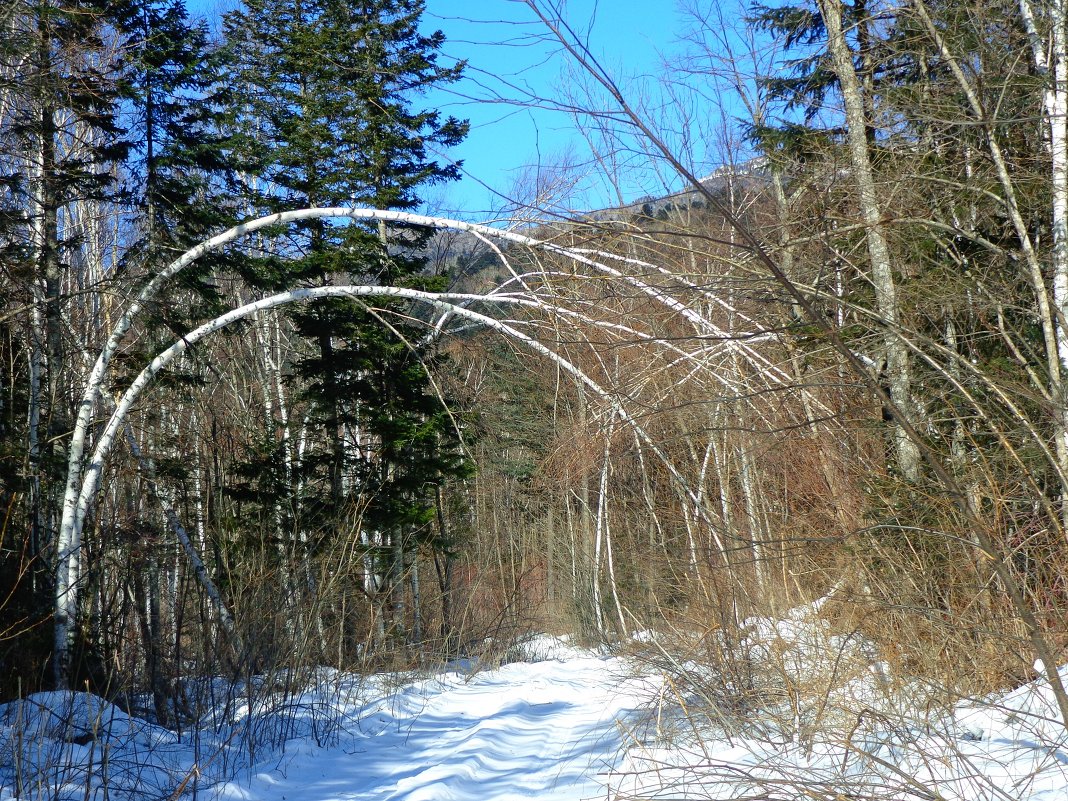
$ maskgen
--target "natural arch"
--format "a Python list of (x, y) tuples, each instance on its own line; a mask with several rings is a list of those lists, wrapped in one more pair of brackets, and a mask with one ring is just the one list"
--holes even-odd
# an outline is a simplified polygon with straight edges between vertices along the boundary
[[(79, 408), (70, 448), (62, 521), (58, 540), (55, 585), (55, 676), (57, 685), (66, 686), (71, 630), (78, 606), (78, 590), (74, 568), (81, 545), (82, 528), (99, 484), (101, 472), (127, 414), (153, 378), (190, 346), (219, 329), (257, 312), (290, 303), (328, 297), (393, 297), (421, 303), (441, 312), (430, 336), (438, 336), (447, 317), (456, 316), (515, 340), (573, 374), (587, 390), (607, 403), (613, 414), (632, 428), (639, 439), (662, 462), (699, 515), (701, 500), (671, 461), (618, 399), (558, 352), (514, 326), (468, 307), (474, 303), (518, 306), (559, 317), (567, 325), (575, 325), (579, 316), (585, 322), (622, 331), (676, 351), (680, 359), (695, 359), (694, 355), (664, 340), (629, 328), (597, 321), (552, 303), (528, 288), (523, 278), (513, 270), (498, 248), (497, 252), (513, 276), (510, 282), (524, 287), (522, 292), (505, 292), (499, 287), (486, 294), (432, 294), (403, 288), (370, 286), (335, 286), (294, 290), (246, 304), (204, 324), (157, 355), (125, 391), (96, 443), (91, 458), (85, 459), (89, 426), (112, 360), (141, 310), (157, 295), (165, 283), (204, 255), (265, 227), (318, 218), (337, 218), (390, 222), (469, 232), (484, 241), (495, 239), (548, 252), (566, 258), (608, 278), (619, 281), (686, 321), (696, 339), (710, 338), (766, 370), (770, 366), (754, 348), (754, 341), (774, 335), (757, 330), (735, 340), (702, 313), (640, 277), (623, 273), (608, 262), (627, 263), (668, 276), (669, 272), (647, 263), (587, 249), (573, 249), (511, 231), (449, 219), (373, 209), (328, 208), (300, 210), (267, 216), (235, 227), (189, 250), (146, 283), (112, 330), (90, 373)], [(708, 300), (711, 294), (681, 279), (675, 282), (679, 288)], [(767, 370), (769, 377), (776, 381), (775, 370)]]

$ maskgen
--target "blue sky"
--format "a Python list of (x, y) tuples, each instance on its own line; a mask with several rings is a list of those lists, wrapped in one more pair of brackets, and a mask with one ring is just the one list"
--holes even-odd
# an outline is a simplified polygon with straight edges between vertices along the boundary
[[(448, 58), (468, 60), (467, 77), (445, 90), (435, 92), (425, 100), (445, 112), (471, 121), (472, 130), (466, 143), (450, 152), (464, 161), (465, 180), (430, 198), (430, 204), (478, 218), (509, 209), (513, 200), (528, 202), (537, 192), (561, 209), (601, 207), (663, 190), (664, 180), (642, 168), (643, 156), (634, 153), (627, 163), (597, 163), (592, 146), (576, 124), (576, 116), (531, 101), (537, 97), (555, 97), (581, 89), (582, 81), (569, 72), (570, 62), (555, 43), (546, 41), (546, 30), (520, 0), (427, 0), (425, 28), (443, 30), (448, 40), (445, 49)], [(664, 61), (677, 57), (683, 48), (677, 36), (686, 25), (673, 0), (571, 0), (565, 4), (566, 19), (586, 38), (593, 53), (626, 90), (640, 91), (662, 73)], [(618, 187), (595, 176), (606, 171), (619, 174)]]
[[(535, 98), (561, 98), (571, 94), (584, 104), (583, 85), (587, 80), (576, 73), (556, 43), (547, 41), (547, 31), (521, 0), (426, 0), (425, 29), (445, 32), (444, 64), (465, 58), (469, 64), (462, 81), (413, 101), (471, 121), (471, 132), (466, 142), (439, 157), (463, 160), (464, 180), (425, 192), (426, 211), (482, 220), (522, 213), (522, 205), (535, 203), (565, 213), (605, 207), (678, 188), (681, 182), (668, 171), (657, 171), (635, 141), (615, 141), (610, 146), (587, 129), (591, 118), (546, 107)], [(686, 89), (681, 102), (664, 98), (660, 79), (667, 63), (677, 61), (687, 49), (680, 37), (693, 20), (679, 9), (679, 0), (558, 0), (566, 18), (629, 97), (640, 98), (650, 116), (678, 140), (698, 174), (706, 173), (723, 161), (708, 154), (708, 120), (717, 116), (708, 97)], [(223, 12), (237, 6), (240, 0), (187, 0), (191, 11), (204, 14), (215, 28)], [(685, 81), (675, 69), (666, 71), (675, 81)], [(695, 4), (720, 9), (715, 0)], [(676, 121), (680, 108), (691, 122)], [(734, 5), (735, 0), (724, 0), (723, 7)]]

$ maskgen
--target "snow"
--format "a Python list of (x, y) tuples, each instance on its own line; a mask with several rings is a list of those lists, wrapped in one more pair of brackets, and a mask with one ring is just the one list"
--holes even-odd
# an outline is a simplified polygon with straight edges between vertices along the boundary
[(300, 694), (279, 695), (266, 678), (230, 688), (217, 682), (188, 682), (187, 701), (216, 703), (199, 728), (173, 732), (86, 693), (42, 693), (0, 707), (0, 801), (17, 798), (102, 799), (195, 798), (229, 801), (448, 801), (452, 799), (766, 799), (776, 801), (799, 798), (932, 799), (951, 801), (1064, 801), (1068, 798), (1068, 738), (1044, 678), (1005, 692), (940, 709), (919, 685), (891, 675), (862, 637), (836, 634), (815, 605), (789, 611), (778, 620), (750, 619), (734, 647), (752, 666), (746, 699), (728, 695), (738, 689), (695, 660), (636, 658), (661, 653), (678, 633), (637, 632), (623, 656), (578, 647), (564, 638), (534, 636), (510, 651), (504, 665), (459, 659), (437, 673), (358, 676), (321, 668)]
[(312, 751), (304, 747), (271, 771), (258, 773), (248, 786), (233, 786), (231, 798), (279, 801), (296, 798), (429, 801), (451, 799), (584, 799), (604, 794), (600, 775), (617, 762), (622, 738), (616, 724), (636, 712), (634, 686), (643, 682), (621, 675), (623, 663), (587, 654), (566, 659), (512, 664), (470, 675), (451, 673), (433, 679), (415, 682), (362, 708), (336, 748)]
[[(516, 656), (526, 660), (494, 667), (466, 660), (431, 678), (392, 674), (361, 678), (322, 669), (315, 686), (278, 708), (262, 695), (256, 703), (230, 701), (224, 725), (183, 737), (123, 713), (118, 707), (83, 693), (43, 693), (0, 708), (0, 800), (14, 796), (16, 768), (20, 774), (24, 797), (78, 798), (171, 798), (179, 788), (191, 797), (256, 801), (426, 800), (551, 798), (566, 801), (605, 796), (604, 777), (620, 761), (627, 725), (649, 694), (649, 681), (634, 673), (624, 660), (578, 648), (559, 638), (539, 637), (524, 642)], [(258, 742), (260, 755), (247, 759), (248, 742)]]
[[(702, 683), (702, 697), (723, 703), (720, 717), (692, 707), (693, 698), (678, 694), (682, 715), (675, 718), (691, 730), (632, 746), (609, 782), (621, 798), (664, 799), (831, 799), (968, 801), (1068, 801), (1068, 736), (1048, 682), (1041, 678), (1007, 692), (944, 707), (939, 705), (940, 690), (891, 674), (889, 665), (879, 661), (876, 649), (860, 635), (836, 633), (832, 623), (820, 614), (821, 601), (787, 611), (777, 619), (755, 618), (745, 621), (733, 652), (738, 664), (751, 665), (745, 688), (748, 699), (739, 707), (731, 695), (737, 688), (704, 665), (682, 664), (682, 677)], [(1068, 682), (1068, 665), (1059, 671)]]

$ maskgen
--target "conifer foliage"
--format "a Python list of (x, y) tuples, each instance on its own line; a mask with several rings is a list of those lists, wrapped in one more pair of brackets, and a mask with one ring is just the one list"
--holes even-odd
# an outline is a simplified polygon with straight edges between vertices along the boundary
[[(438, 162), (435, 151), (461, 142), (467, 123), (414, 107), (419, 94), (430, 86), (457, 80), (462, 66), (440, 67), (437, 62), (442, 34), (422, 35), (418, 25), (424, 4), (411, 0), (369, 0), (365, 2), (256, 0), (226, 18), (227, 37), (235, 57), (237, 155), (250, 179), (244, 185), (244, 201), (254, 214), (307, 207), (356, 205), (403, 210), (417, 208), (424, 187), (458, 178), (458, 165)], [(308, 422), (318, 427), (317, 439), (294, 466), (305, 494), (287, 499), (291, 535), (313, 545), (337, 536), (355, 536), (354, 510), (360, 508), (366, 554), (377, 566), (369, 586), (384, 633), (384, 603), (390, 602), (393, 632), (404, 638), (403, 583), (411, 575), (410, 562), (429, 523), (435, 489), (445, 478), (466, 473), (457, 427), (430, 385), (428, 370), (442, 358), (418, 344), (423, 332), (403, 319), (410, 310), (396, 305), (372, 313), (355, 302), (330, 300), (291, 314), (294, 330), (306, 345), (292, 366), (290, 384), (309, 405)], [(283, 238), (265, 240), (249, 276), (253, 284), (265, 288), (317, 285), (342, 277), (357, 282), (435, 289), (443, 285), (418, 254), (429, 234), (411, 229), (332, 225), (317, 219)]]
[[(80, 559), (64, 552), (59, 533), (71, 431), (93, 358), (136, 290), (189, 248), (240, 220), (264, 212), (327, 204), (414, 209), (424, 187), (457, 178), (459, 168), (437, 154), (464, 139), (467, 123), (419, 108), (426, 88), (457, 79), (463, 67), (437, 64), (442, 35), (421, 33), (422, 2), (406, 0), (347, 3), (254, 0), (231, 13), (216, 40), (181, 0), (123, 0), (111, 3), (18, 0), (0, 16), (0, 345), (4, 366), (0, 384), (0, 577), (0, 696), (51, 683), (109, 685), (113, 671), (106, 663), (131, 626), (141, 634), (141, 651), (161, 720), (167, 715), (164, 669), (184, 648), (184, 567), (168, 530), (188, 520), (187, 550), (214, 548), (217, 559), (197, 575), (216, 575), (215, 603), (228, 603), (224, 552), (232, 543), (277, 545), (294, 561), (351, 537), (359, 544), (371, 579), (363, 588), (382, 617), (391, 614), (402, 642), (411, 617), (403, 600), (419, 548), (437, 548), (428, 524), (441, 482), (468, 474), (457, 421), (431, 387), (429, 371), (442, 362), (402, 304), (371, 309), (349, 302), (323, 303), (241, 333), (235, 341), (265, 359), (268, 418), (233, 451), (222, 434), (202, 446), (216, 459), (214, 475), (187, 449), (197, 447), (199, 424), (231, 434), (229, 419), (197, 408), (197, 392), (215, 392), (228, 381), (193, 354), (168, 379), (173, 402), (144, 410), (125, 432), (140, 466), (133, 485), (113, 475), (113, 489), (84, 525)], [(316, 224), (202, 258), (144, 309), (135, 323), (136, 336), (118, 353), (114, 378), (233, 302), (267, 292), (346, 280), (436, 288), (442, 284), (420, 254), (427, 234), (399, 227)], [(316, 593), (316, 579), (291, 572), (283, 582), (291, 599)], [(110, 415), (110, 389), (94, 400), (94, 416)], [(69, 583), (86, 602), (76, 608), (63, 600)], [(235, 519), (270, 522), (268, 534)], [(125, 561), (136, 575), (119, 578), (114, 568)]]

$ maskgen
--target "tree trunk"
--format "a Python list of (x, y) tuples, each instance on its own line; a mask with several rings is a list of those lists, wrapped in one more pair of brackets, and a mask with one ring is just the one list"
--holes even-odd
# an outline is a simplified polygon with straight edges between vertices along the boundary
[[(1031, 44), (1035, 67), (1046, 78), (1047, 84), (1043, 92), (1044, 115), (1048, 133), (1051, 164), (1051, 205), (1053, 302), (1056, 312), (1056, 341), (1062, 376), (1068, 375), (1068, 264), (1068, 17), (1068, 3), (1063, 0), (1049, 0), (1050, 35), (1042, 38), (1037, 29), (1030, 0), (1020, 0), (1021, 11)], [(1068, 400), (1062, 380), (1057, 397), (1059, 428), (1057, 446), (1063, 469), (1068, 471)], [(1062, 522), (1068, 527), (1068, 487), (1062, 499)], [(1051, 44), (1048, 56), (1045, 47), (1047, 41)]]
[[(897, 408), (915, 422), (914, 404), (911, 392), (911, 370), (908, 350), (902, 337), (899, 303), (890, 252), (882, 223), (882, 213), (877, 194), (866, 132), (868, 124), (861, 85), (854, 67), (853, 56), (843, 32), (840, 0), (818, 0), (826, 28), (829, 50), (842, 93), (852, 174), (851, 179), (857, 188), (878, 311), (884, 328), (883, 340), (886, 357), (886, 378), (890, 397)], [(910, 481), (916, 481), (920, 478), (921, 455), (918, 447), (907, 435), (900, 425), (895, 425), (893, 436), (897, 467), (903, 477)]]
[(443, 558), (439, 560), (436, 552), (434, 556), (435, 566), (437, 571), (441, 598), (441, 619), (440, 636), (445, 654), (450, 656), (455, 652), (453, 610), (453, 571), (455, 559), (448, 532), (444, 511), (443, 496), (441, 486), (435, 487), (435, 499), (436, 515), (439, 531), (439, 540), (443, 545), (439, 550)]
[(422, 647), (423, 635), (420, 579), (419, 572), (419, 555), (418, 550), (412, 550), (407, 568), (409, 575), (409, 583), (411, 595), (412, 619), (410, 642), (411, 646), (418, 651)]

